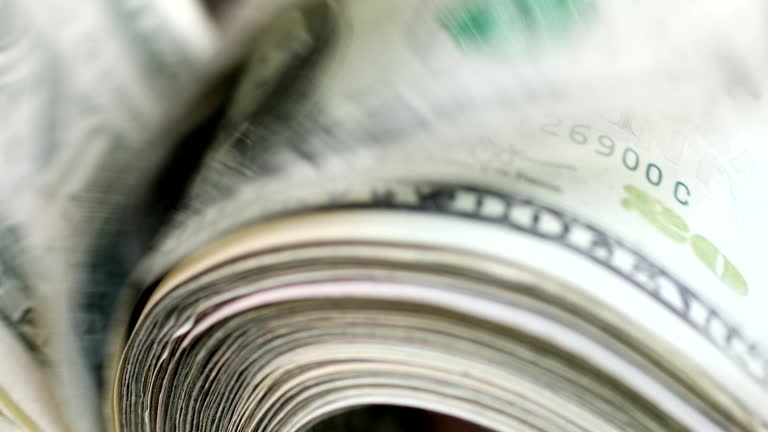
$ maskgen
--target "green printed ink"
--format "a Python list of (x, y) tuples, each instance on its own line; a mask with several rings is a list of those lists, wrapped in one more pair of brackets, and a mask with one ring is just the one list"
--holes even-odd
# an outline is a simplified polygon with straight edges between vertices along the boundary
[(493, 8), (490, 6), (491, 0), (472, 2), (461, 9), (453, 10), (444, 14), (441, 18), (441, 23), (459, 45), (472, 44), (489, 44), (497, 31), (498, 24)]
[(688, 225), (684, 219), (653, 196), (638, 188), (630, 185), (624, 185), (625, 196), (621, 202), (623, 208), (630, 211), (635, 211), (667, 237), (681, 244), (689, 242), (696, 257), (722, 282), (736, 293), (743, 296), (748, 295), (748, 284), (746, 280), (733, 263), (711, 242), (699, 234), (690, 234)]
[(691, 245), (695, 255), (725, 284), (739, 294), (745, 296), (748, 292), (748, 286), (746, 280), (729, 259), (723, 255), (715, 245), (705, 238), (696, 234), (690, 238)]
[(636, 211), (668, 237), (679, 243), (684, 243), (688, 240), (689, 230), (688, 226), (682, 217), (666, 206), (659, 200), (653, 197), (649, 194), (633, 186), (628, 185), (624, 187), (626, 196), (622, 201), (622, 205), (625, 209)]
[(596, 8), (593, 0), (454, 0), (446, 2), (447, 6), (442, 9), (439, 18), (441, 25), (461, 48), (475, 48), (514, 49), (523, 45), (528, 41), (566, 34), (585, 19), (595, 15)]

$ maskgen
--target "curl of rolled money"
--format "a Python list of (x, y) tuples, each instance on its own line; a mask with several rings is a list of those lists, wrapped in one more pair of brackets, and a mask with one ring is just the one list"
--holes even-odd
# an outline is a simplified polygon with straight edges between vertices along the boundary
[[(406, 65), (414, 47), (390, 41), (393, 30), (370, 31), (377, 23), (408, 22), (386, 17), (373, 2), (339, 2), (334, 9), (290, 10), (274, 21), (275, 39), (291, 47), (280, 51), (258, 50), (212, 146), (158, 246), (137, 273), (112, 332), (114, 346), (106, 398), (115, 430), (309, 430), (330, 416), (359, 406), (384, 405), (411, 407), (447, 414), (493, 430), (620, 430), (767, 431), (768, 374), (761, 306), (766, 306), (765, 277), (747, 244), (758, 232), (744, 221), (762, 210), (759, 203), (727, 200), (753, 192), (756, 173), (745, 161), (754, 149), (740, 133), (765, 134), (757, 120), (764, 107), (752, 99), (723, 99), (721, 105), (673, 121), (643, 110), (637, 116), (630, 110), (601, 115), (580, 105), (513, 92), (526, 89), (472, 54), (452, 54)], [(398, 2), (397, 19), (424, 14)], [(711, 143), (728, 138), (726, 150)], [(731, 190), (712, 171), (723, 172)], [(455, 44), (455, 34), (438, 43)]]

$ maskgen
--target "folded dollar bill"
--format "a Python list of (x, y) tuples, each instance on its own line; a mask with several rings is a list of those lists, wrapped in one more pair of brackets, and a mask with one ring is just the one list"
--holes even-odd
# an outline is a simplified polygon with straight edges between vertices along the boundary
[(760, 226), (768, 212), (759, 196), (765, 183), (764, 114), (764, 7), (757, 1), (703, 2), (694, 11), (687, 2), (518, 1), (510, 0), (190, 2), (107, 2), (92, 0), (70, 10), (50, 0), (49, 9), (6, 1), (11, 60), (2, 107), (15, 114), (0, 143), (10, 149), (15, 139), (30, 142), (29, 151), (10, 153), (18, 162), (0, 186), (7, 197), (2, 228), (0, 304), (3, 378), (0, 382), (0, 430), (153, 431), (327, 430), (768, 431), (768, 331), (761, 248), (768, 239)]

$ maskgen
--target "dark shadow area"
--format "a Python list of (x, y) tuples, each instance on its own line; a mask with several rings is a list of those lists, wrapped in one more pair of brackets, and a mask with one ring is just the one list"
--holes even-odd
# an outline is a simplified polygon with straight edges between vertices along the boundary
[(412, 431), (427, 432), (431, 431), (438, 432), (490, 432), (490, 430), (457, 418), (430, 411), (414, 408), (383, 405), (374, 405), (355, 408), (337, 414), (325, 419), (308, 429), (308, 432), (408, 432)]

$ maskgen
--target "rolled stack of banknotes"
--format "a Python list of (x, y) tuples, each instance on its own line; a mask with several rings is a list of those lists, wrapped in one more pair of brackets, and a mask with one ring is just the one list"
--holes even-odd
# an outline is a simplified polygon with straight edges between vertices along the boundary
[(768, 271), (765, 267), (768, 169), (768, 8), (759, 0), (712, 1), (494, 0), (243, 0), (239, 1), (83, 0), (77, 2), (0, 0), (0, 151), (0, 431), (395, 431), (768, 431)]

